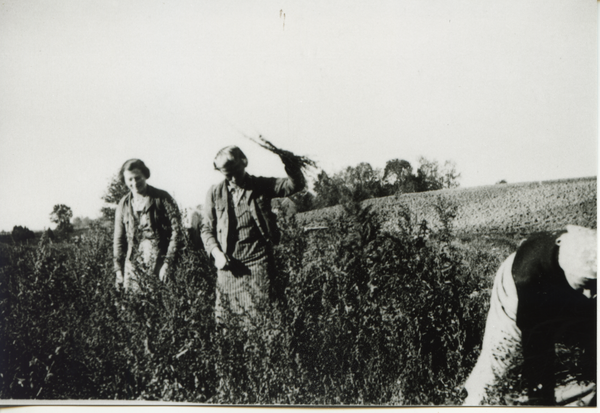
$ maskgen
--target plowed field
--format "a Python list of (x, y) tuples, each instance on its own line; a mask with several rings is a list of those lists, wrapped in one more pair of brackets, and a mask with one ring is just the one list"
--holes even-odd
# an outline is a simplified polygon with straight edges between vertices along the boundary
[[(362, 205), (370, 205), (384, 220), (386, 227), (392, 228), (397, 220), (398, 212), (404, 206), (408, 208), (416, 222), (424, 219), (434, 226), (440, 223), (434, 207), (439, 198), (456, 206), (456, 217), (454, 221), (454, 229), (461, 233), (503, 233), (510, 234), (563, 229), (569, 223), (593, 228), (597, 227), (597, 177), (496, 185), (415, 193), (366, 200)], [(322, 224), (329, 218), (341, 213), (341, 207), (337, 206), (298, 214), (298, 220), (308, 226)]]

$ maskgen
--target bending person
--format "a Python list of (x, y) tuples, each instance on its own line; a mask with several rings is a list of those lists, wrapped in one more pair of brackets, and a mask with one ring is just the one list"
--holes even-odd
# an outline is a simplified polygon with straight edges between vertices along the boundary
[(305, 180), (301, 170), (297, 166), (286, 164), (287, 160), (282, 157), (288, 177), (284, 178), (255, 177), (245, 172), (249, 161), (237, 146), (228, 146), (218, 152), (213, 163), (216, 170), (220, 171), (225, 178), (222, 182), (211, 187), (207, 194), (204, 209), (204, 222), (201, 234), (203, 243), (208, 255), (214, 258), (214, 263), (218, 270), (216, 302), (216, 315), (219, 320), (222, 314), (224, 295), (234, 312), (255, 314), (255, 301), (268, 296), (273, 272), (273, 245), (278, 243), (280, 237), (274, 214), (271, 209), (271, 198), (287, 197), (303, 189), (305, 185)]
[(523, 375), (527, 388), (529, 400), (528, 405), (552, 405), (556, 404), (555, 395), (554, 363), (556, 358), (554, 343), (568, 339), (581, 345), (594, 356), (596, 349), (596, 307), (597, 247), (596, 230), (568, 225), (567, 230), (551, 234), (536, 234), (526, 240), (507, 258), (498, 271), (494, 282), (481, 353), (478, 360), (465, 385), (468, 395), (463, 405), (479, 405), (484, 401), (487, 389), (497, 384), (497, 379), (507, 372), (518, 351), (523, 351)]
[(148, 185), (146, 181), (150, 176), (150, 171), (140, 159), (130, 159), (124, 163), (119, 174), (121, 180), (131, 191), (121, 199), (116, 210), (115, 219), (114, 242), (114, 270), (116, 274), (116, 289), (123, 287), (127, 290), (139, 290), (137, 275), (145, 271), (152, 273), (158, 276), (161, 281), (166, 281), (168, 271), (177, 250), (180, 229), (177, 204), (167, 192)]

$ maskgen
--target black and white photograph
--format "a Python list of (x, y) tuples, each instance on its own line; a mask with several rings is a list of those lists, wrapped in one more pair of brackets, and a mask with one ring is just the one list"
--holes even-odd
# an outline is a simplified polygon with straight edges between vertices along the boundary
[(7, 0), (0, 3), (0, 406), (126, 407), (284, 408), (376, 407), (581, 407), (597, 405), (597, 340), (598, 2), (591, 0), (185, 0)]

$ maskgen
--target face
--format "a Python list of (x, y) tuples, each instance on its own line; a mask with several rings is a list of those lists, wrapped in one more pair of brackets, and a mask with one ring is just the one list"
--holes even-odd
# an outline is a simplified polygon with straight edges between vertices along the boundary
[(138, 169), (134, 169), (131, 171), (124, 171), (123, 175), (124, 177), (125, 183), (132, 193), (143, 193), (146, 189), (147, 184), (146, 183), (146, 179), (143, 173)]
[(241, 185), (245, 177), (245, 168), (243, 164), (234, 164), (232, 165), (226, 165), (219, 168), (218, 169), (224, 176), (227, 181), (235, 185)]

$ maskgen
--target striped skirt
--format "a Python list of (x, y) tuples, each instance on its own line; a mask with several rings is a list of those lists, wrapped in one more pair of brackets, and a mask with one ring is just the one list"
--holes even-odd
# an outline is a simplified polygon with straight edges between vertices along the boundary
[(215, 313), (217, 321), (222, 321), (224, 309), (227, 305), (233, 313), (256, 316), (258, 303), (268, 299), (270, 284), (270, 275), (271, 267), (267, 259), (255, 263), (245, 264), (238, 263), (229, 270), (218, 270)]

